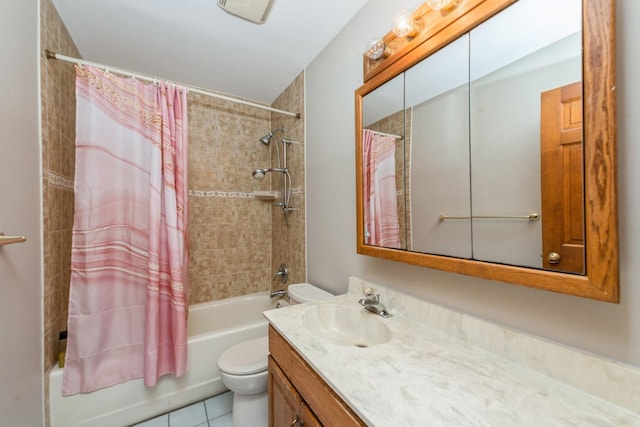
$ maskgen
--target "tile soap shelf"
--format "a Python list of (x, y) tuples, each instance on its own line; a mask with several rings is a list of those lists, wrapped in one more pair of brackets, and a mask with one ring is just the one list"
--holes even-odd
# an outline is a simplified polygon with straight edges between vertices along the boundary
[(252, 194), (255, 199), (264, 200), (275, 200), (279, 197), (277, 196), (279, 195), (277, 191), (253, 191)]

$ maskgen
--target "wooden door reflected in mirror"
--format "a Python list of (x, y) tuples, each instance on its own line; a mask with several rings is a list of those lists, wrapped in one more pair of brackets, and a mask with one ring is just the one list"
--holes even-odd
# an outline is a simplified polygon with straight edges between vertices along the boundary
[(542, 258), (544, 268), (565, 272), (584, 273), (583, 170), (583, 151), (582, 136), (583, 132), (582, 101), (582, 84), (578, 82), (544, 92), (541, 97), (541, 172), (542, 218)]

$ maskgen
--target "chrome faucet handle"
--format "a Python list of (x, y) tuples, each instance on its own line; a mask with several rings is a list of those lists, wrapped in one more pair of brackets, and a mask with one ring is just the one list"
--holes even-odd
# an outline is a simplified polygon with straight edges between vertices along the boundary
[(379, 303), (379, 299), (380, 295), (379, 293), (375, 293), (374, 289), (367, 287), (364, 292), (367, 300), (368, 301), (372, 303)]
[(364, 306), (366, 305), (379, 303), (379, 294), (375, 294), (373, 289), (369, 287), (368, 287), (364, 289), (363, 294), (364, 298), (360, 299), (359, 303)]
[(284, 264), (280, 264), (278, 272), (276, 272), (273, 278), (274, 282), (279, 276), (281, 283), (285, 284), (288, 278), (288, 270), (286, 265)]

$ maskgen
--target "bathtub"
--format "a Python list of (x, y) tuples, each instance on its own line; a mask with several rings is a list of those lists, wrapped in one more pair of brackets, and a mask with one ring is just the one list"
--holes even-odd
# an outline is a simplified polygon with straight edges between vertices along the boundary
[(63, 397), (61, 393), (62, 387), (62, 369), (56, 366), (49, 375), (50, 415), (51, 427), (85, 426), (100, 427), (126, 426), (155, 416), (226, 391), (216, 364), (218, 358), (222, 352), (232, 345), (245, 340), (267, 335), (268, 324), (262, 313), (286, 302), (269, 299), (269, 293), (265, 292), (194, 305), (190, 307), (188, 326), (188, 372), (180, 378), (167, 375), (160, 378), (156, 387), (146, 389), (141, 378), (90, 393)]

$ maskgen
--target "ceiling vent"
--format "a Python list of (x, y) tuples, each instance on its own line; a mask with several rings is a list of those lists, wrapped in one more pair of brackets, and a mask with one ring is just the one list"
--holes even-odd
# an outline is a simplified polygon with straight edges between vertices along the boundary
[(262, 24), (266, 21), (274, 0), (218, 0), (218, 6), (227, 12), (233, 15), (258, 24)]

